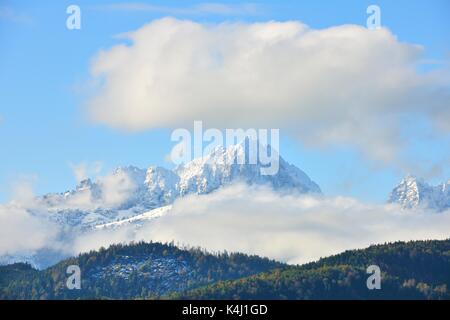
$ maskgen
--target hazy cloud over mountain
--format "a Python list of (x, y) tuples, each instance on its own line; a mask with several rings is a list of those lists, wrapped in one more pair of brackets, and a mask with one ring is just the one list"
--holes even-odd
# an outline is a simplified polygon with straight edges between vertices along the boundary
[(222, 189), (207, 195), (186, 197), (176, 201), (171, 211), (158, 219), (150, 221), (142, 228), (137, 231), (132, 227), (125, 227), (114, 230), (103, 230), (83, 235), (77, 239), (74, 245), (75, 252), (84, 251), (118, 242), (135, 240), (172, 241), (217, 251), (239, 251), (266, 256), (292, 263), (301, 263), (313, 260), (348, 249), (365, 247), (371, 244), (402, 240), (425, 239), (443, 239), (447, 237), (450, 226), (450, 210), (438, 214), (424, 210), (402, 210), (396, 205), (377, 205), (365, 204), (353, 199), (340, 197), (334, 198), (288, 195), (283, 196), (268, 189), (239, 185)]
[[(70, 237), (60, 238), (64, 228), (48, 221), (43, 210), (38, 204), (28, 203), (26, 207), (19, 204), (0, 206), (0, 255), (9, 254), (18, 254), (46, 248), (60, 251), (67, 256), (117, 243), (143, 240), (168, 242), (173, 241), (194, 246), (200, 246), (213, 251), (238, 251), (266, 256), (291, 263), (301, 263), (313, 260), (348, 249), (358, 248), (387, 241), (430, 239), (443, 239), (447, 237), (450, 226), (450, 210), (438, 213), (421, 209), (413, 210), (401, 210), (399, 205), (383, 205), (365, 204), (351, 198), (302, 195), (281, 195), (268, 188), (243, 185), (234, 185), (206, 195), (192, 195), (177, 200), (169, 211), (161, 217), (147, 222), (139, 228), (132, 224), (125, 224), (115, 229), (104, 229), (80, 233), (72, 232)], [(33, 215), (29, 214), (29, 209), (33, 211)]]
[(54, 247), (56, 238), (58, 233), (58, 227), (55, 225), (43, 219), (33, 216), (24, 208), (13, 206), (8, 206), (0, 205), (0, 255), (10, 254), (14, 254), (18, 252), (27, 252), (44, 248), (50, 248)]

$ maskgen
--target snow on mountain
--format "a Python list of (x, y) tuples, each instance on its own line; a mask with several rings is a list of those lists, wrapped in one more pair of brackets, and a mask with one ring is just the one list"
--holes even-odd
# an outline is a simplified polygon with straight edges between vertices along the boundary
[(146, 177), (145, 184), (147, 190), (147, 194), (152, 197), (153, 201), (158, 204), (165, 204), (173, 202), (179, 193), (177, 189), (177, 185), (179, 184), (180, 178), (177, 174), (170, 170), (164, 168), (158, 167), (149, 167), (146, 173)]
[(263, 175), (260, 168), (264, 167), (259, 160), (254, 164), (249, 164), (249, 161), (245, 161), (245, 164), (231, 163), (226, 159), (237, 159), (240, 157), (249, 160), (249, 149), (244, 140), (242, 143), (225, 148), (221, 146), (216, 147), (210, 154), (204, 157), (196, 159), (176, 169), (176, 171), (180, 178), (178, 189), (181, 195), (193, 193), (202, 194), (208, 193), (217, 189), (220, 187), (237, 181), (244, 182), (250, 185), (257, 184), (266, 184), (271, 186), (278, 191), (297, 191), (301, 193), (306, 193), (311, 192), (320, 193), (321, 191), (318, 185), (311, 180), (304, 172), (293, 165), (286, 162), (283, 158), (279, 157), (279, 170), (277, 174), (273, 175)]
[(124, 226), (128, 224), (140, 225), (145, 222), (162, 216), (168, 212), (169, 212), (173, 205), (168, 205), (158, 208), (154, 209), (144, 213), (136, 215), (130, 218), (120, 220), (104, 224), (96, 225), (94, 228), (98, 230), (105, 229), (115, 229)]
[[(260, 169), (265, 167), (259, 160), (252, 164), (248, 163), (249, 153), (248, 140), (244, 140), (242, 143), (225, 148), (221, 146), (216, 147), (210, 154), (180, 166), (174, 170), (151, 166), (147, 169), (142, 169), (132, 166), (116, 168), (111, 175), (97, 179), (94, 183), (89, 179), (80, 182), (74, 190), (59, 194), (47, 194), (37, 200), (39, 204), (39, 211), (46, 210), (49, 214), (49, 219), (64, 226), (77, 227), (84, 229), (107, 225), (115, 222), (126, 221), (155, 209), (168, 206), (178, 198), (190, 194), (206, 194), (218, 189), (223, 186), (238, 182), (242, 182), (252, 185), (268, 185), (278, 192), (321, 193), (320, 188), (301, 170), (290, 164), (280, 157), (278, 161), (279, 171), (274, 175), (263, 175)], [(243, 164), (235, 160), (242, 156), (248, 160)], [(233, 163), (230, 159), (235, 159)]]
[(446, 183), (435, 186), (431, 186), (423, 180), (411, 175), (408, 175), (401, 181), (399, 185), (395, 187), (389, 196), (388, 203), (399, 203), (404, 209), (423, 208), (429, 208), (438, 211), (442, 211), (450, 208), (450, 180)]

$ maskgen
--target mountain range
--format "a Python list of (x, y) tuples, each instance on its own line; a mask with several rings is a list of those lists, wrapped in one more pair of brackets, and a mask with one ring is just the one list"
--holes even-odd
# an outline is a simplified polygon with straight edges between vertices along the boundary
[[(226, 159), (235, 159), (243, 155), (247, 157), (245, 139), (242, 143), (225, 148), (219, 145), (208, 155), (179, 166), (173, 170), (153, 166), (143, 169), (132, 166), (116, 168), (110, 176), (94, 182), (90, 179), (83, 180), (72, 190), (62, 193), (53, 193), (37, 198), (38, 212), (32, 212), (36, 215), (42, 215), (42, 209), (48, 212), (47, 218), (66, 227), (85, 229), (115, 227), (128, 223), (137, 223), (158, 217), (169, 211), (173, 202), (180, 197), (192, 194), (208, 194), (222, 187), (239, 182), (251, 185), (267, 185), (279, 193), (295, 192), (301, 194), (321, 194), (321, 188), (301, 170), (286, 161), (280, 156), (278, 173), (274, 175), (261, 175), (262, 165), (259, 161), (255, 164), (246, 164), (228, 163)], [(436, 211), (443, 211), (450, 208), (450, 181), (437, 186), (431, 186), (421, 179), (408, 174), (389, 194), (388, 203), (398, 203), (403, 209), (422, 208), (429, 208)]]
[[(176, 199), (192, 194), (208, 194), (222, 187), (240, 182), (250, 185), (267, 185), (277, 192), (282, 193), (294, 192), (298, 194), (321, 194), (321, 188), (300, 169), (286, 161), (280, 156), (278, 173), (274, 175), (261, 175), (262, 163), (246, 164), (228, 163), (225, 159), (236, 158), (246, 153), (245, 142), (226, 148), (218, 146), (207, 156), (193, 160), (172, 170), (153, 166), (143, 169), (132, 166), (116, 168), (110, 176), (94, 182), (90, 179), (82, 180), (74, 190), (58, 193), (47, 194), (37, 199), (39, 211), (43, 209), (48, 212), (47, 218), (66, 227), (84, 229), (116, 227), (129, 223), (137, 224), (160, 216), (168, 212)], [(431, 186), (423, 180), (408, 174), (390, 193), (387, 202), (399, 204), (403, 209), (428, 208), (439, 212), (450, 208), (450, 181), (437, 186)], [(33, 212), (37, 215), (42, 215), (42, 212)]]
[(83, 229), (105, 226), (114, 222), (138, 221), (142, 218), (149, 218), (158, 216), (166, 210), (178, 198), (192, 194), (208, 194), (222, 187), (239, 182), (251, 185), (268, 185), (278, 192), (314, 193), (321, 194), (319, 186), (314, 182), (301, 170), (280, 157), (278, 174), (272, 175), (265, 175), (261, 174), (262, 165), (259, 161), (255, 164), (246, 164), (231, 163), (226, 159), (236, 159), (242, 155), (247, 157), (245, 139), (242, 143), (225, 148), (221, 146), (216, 147), (209, 155), (191, 161), (172, 170), (161, 167), (152, 166), (146, 169), (142, 169), (132, 166), (118, 168), (108, 177), (94, 182), (89, 179), (83, 180), (77, 185), (76, 189), (62, 193), (54, 193), (45, 195), (37, 199), (39, 209), (43, 208), (49, 212), (49, 219), (65, 226), (75, 227)]
[[(50, 193), (35, 199), (33, 205), (26, 209), (32, 215), (41, 219), (46, 219), (60, 226), (62, 230), (59, 241), (63, 244), (68, 238), (73, 239), (78, 234), (95, 230), (113, 229), (129, 225), (139, 228), (150, 220), (158, 218), (170, 212), (173, 202), (177, 199), (193, 194), (208, 194), (223, 187), (238, 183), (269, 186), (278, 193), (312, 194), (321, 195), (321, 188), (301, 170), (286, 161), (280, 156), (278, 173), (274, 175), (262, 175), (260, 169), (264, 167), (259, 161), (255, 164), (245, 164), (231, 163), (226, 159), (235, 159), (242, 156), (248, 160), (248, 150), (245, 139), (242, 143), (225, 148), (221, 146), (216, 147), (211, 153), (202, 158), (195, 159), (172, 170), (153, 166), (143, 169), (132, 166), (116, 168), (110, 175), (95, 180), (87, 179), (80, 182), (75, 189), (61, 193)], [(450, 208), (450, 182), (437, 186), (431, 186), (414, 176), (408, 175), (390, 193), (388, 202), (398, 204), (404, 209), (427, 208), (439, 212)], [(0, 264), (6, 264), (20, 261), (29, 262), (34, 266), (40, 268), (48, 267), (65, 257), (58, 252), (45, 248), (37, 251), (14, 253), (0, 256)]]

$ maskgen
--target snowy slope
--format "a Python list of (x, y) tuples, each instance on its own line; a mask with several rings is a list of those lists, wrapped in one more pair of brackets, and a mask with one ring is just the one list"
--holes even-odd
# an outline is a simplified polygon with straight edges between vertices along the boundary
[(172, 205), (162, 207), (158, 208), (136, 215), (132, 217), (104, 224), (96, 225), (94, 228), (99, 230), (104, 229), (113, 229), (132, 224), (139, 225), (153, 219), (160, 217), (169, 212), (172, 207)]

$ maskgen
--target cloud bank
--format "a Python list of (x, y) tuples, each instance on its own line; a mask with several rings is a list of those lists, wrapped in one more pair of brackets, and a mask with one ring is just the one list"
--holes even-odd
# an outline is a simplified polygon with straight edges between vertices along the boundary
[[(37, 176), (23, 176), (12, 187), (11, 202), (4, 204), (0, 204), (0, 262), (2, 261), (1, 257), (6, 255), (22, 257), (31, 256), (39, 250), (49, 250), (60, 251), (62, 255), (68, 256), (77, 254), (73, 247), (73, 242), (79, 235), (76, 231), (57, 223), (52, 215), (56, 215), (59, 210), (67, 210), (66, 218), (70, 220), (70, 215), (77, 215), (79, 210), (84, 210), (92, 213), (99, 208), (105, 209), (117, 207), (131, 197), (136, 189), (136, 184), (124, 170), (116, 170), (114, 173), (102, 176), (98, 176), (95, 185), (86, 185), (87, 181), (83, 181), (77, 188), (77, 192), (71, 192), (48, 194), (44, 197), (36, 197), (33, 190), (33, 186), (37, 180)], [(86, 178), (86, 172), (94, 171), (98, 173), (100, 164), (96, 162), (90, 165), (85, 163), (72, 166), (76, 178), (82, 180)]]
[(91, 71), (96, 93), (86, 102), (86, 109), (91, 120), (116, 128), (133, 131), (165, 127), (171, 128), (191, 126), (194, 120), (203, 120), (207, 126), (221, 128), (279, 128), (298, 138), (304, 144), (318, 146), (347, 144), (354, 146), (368, 156), (387, 163), (395, 158), (398, 151), (406, 142), (401, 137), (401, 127), (406, 124), (405, 115), (421, 115), (433, 122), (436, 128), (450, 132), (450, 127), (442, 119), (449, 114), (448, 102), (450, 98), (447, 72), (425, 74), (416, 72), (423, 50), (420, 46), (401, 42), (387, 29), (371, 30), (355, 25), (345, 25), (316, 30), (296, 21), (281, 22), (202, 24), (187, 20), (164, 18), (152, 22), (135, 31), (122, 35), (127, 42), (100, 52), (93, 60)]
[(18, 252), (27, 252), (44, 248), (50, 248), (54, 247), (54, 242), (57, 237), (59, 231), (57, 226), (39, 217), (34, 216), (25, 209), (19, 206), (0, 206), (0, 256), (10, 254), (15, 254)]
[(162, 217), (149, 221), (139, 228), (130, 224), (114, 229), (104, 229), (80, 233), (65, 229), (47, 220), (49, 213), (37, 204), (0, 206), (0, 257), (5, 254), (21, 256), (40, 250), (50, 249), (62, 256), (70, 256), (118, 243), (128, 243), (132, 241), (156, 241), (167, 242), (174, 241), (179, 244), (203, 247), (210, 251), (237, 251), (264, 256), (290, 263), (305, 263), (349, 249), (362, 248), (374, 244), (401, 240), (444, 239), (450, 237), (450, 211), (439, 213), (423, 210), (402, 210), (396, 205), (378, 205), (362, 203), (352, 198), (299, 195), (281, 195), (266, 187), (260, 187), (236, 184), (206, 195), (192, 195), (177, 200), (170, 211)]
[(83, 235), (76, 240), (73, 246), (76, 251), (87, 251), (114, 243), (144, 240), (168, 242), (172, 240), (181, 244), (200, 246), (212, 251), (237, 251), (265, 256), (290, 263), (304, 263), (349, 249), (361, 248), (374, 244), (389, 241), (431, 239), (444, 239), (450, 237), (450, 211), (438, 214), (420, 210), (409, 211), (401, 210), (397, 205), (379, 205), (365, 204), (350, 198), (330, 198), (299, 195), (280, 195), (267, 188), (251, 187), (244, 185), (235, 185), (207, 195), (186, 197), (176, 201), (172, 209), (167, 215), (149, 222), (137, 232), (129, 226), (115, 230), (104, 230)]

